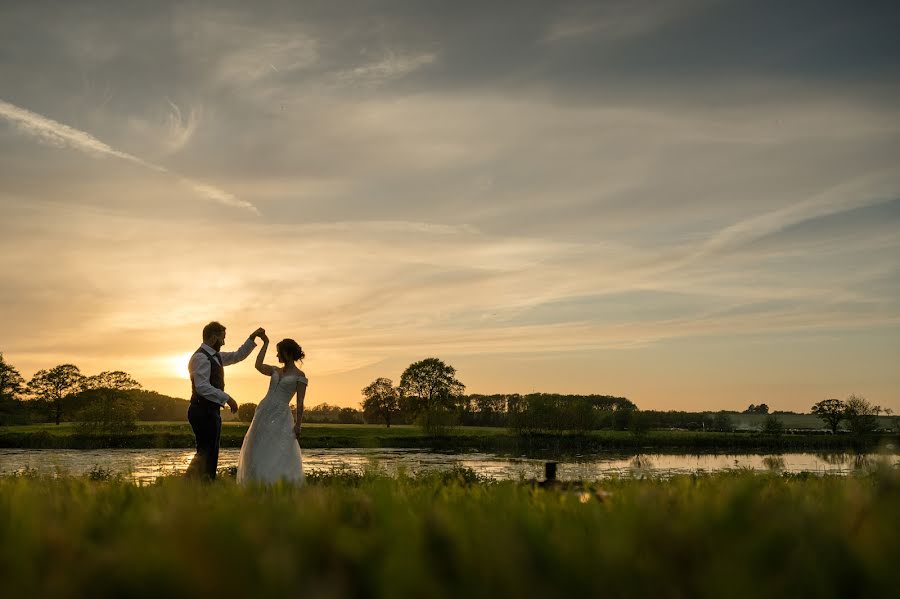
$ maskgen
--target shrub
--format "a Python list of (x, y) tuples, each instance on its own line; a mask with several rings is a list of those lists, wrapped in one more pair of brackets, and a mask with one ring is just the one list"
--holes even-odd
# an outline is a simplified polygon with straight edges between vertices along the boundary
[(75, 430), (82, 434), (124, 434), (132, 432), (136, 429), (136, 407), (120, 392), (112, 390), (96, 390), (96, 396), (79, 412)]
[(768, 414), (763, 423), (762, 431), (767, 434), (774, 435), (782, 435), (784, 428), (783, 423), (779, 417), (773, 414)]
[(726, 412), (718, 412), (713, 418), (711, 429), (716, 431), (725, 432), (732, 432), (734, 429), (732, 418)]
[(237, 415), (240, 421), (248, 423), (252, 422), (255, 412), (257, 408), (257, 404), (251, 403), (244, 403), (239, 406)]

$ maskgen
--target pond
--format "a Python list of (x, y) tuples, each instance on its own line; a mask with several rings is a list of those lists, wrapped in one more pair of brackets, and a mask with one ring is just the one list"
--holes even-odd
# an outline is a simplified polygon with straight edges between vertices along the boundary
[[(698, 472), (713, 472), (744, 468), (843, 475), (868, 469), (878, 462), (900, 467), (900, 458), (892, 447), (887, 454), (810, 453), (756, 454), (719, 454), (611, 453), (558, 456), (552, 458), (559, 462), (558, 477), (563, 480), (595, 480), (615, 476), (662, 476)], [(542, 478), (544, 462), (551, 458), (516, 456), (477, 452), (444, 453), (417, 449), (303, 449), (303, 459), (305, 472), (328, 471), (334, 468), (361, 471), (374, 465), (392, 475), (403, 467), (408, 471), (428, 471), (448, 469), (457, 466), (470, 468), (479, 474), (502, 480), (517, 480), (521, 478)], [(194, 453), (186, 449), (132, 449), (68, 450), (0, 449), (0, 476), (31, 469), (46, 474), (84, 474), (97, 467), (126, 476), (137, 482), (152, 482), (157, 476), (183, 473)], [(219, 468), (237, 465), (239, 449), (223, 449), (220, 455)]]

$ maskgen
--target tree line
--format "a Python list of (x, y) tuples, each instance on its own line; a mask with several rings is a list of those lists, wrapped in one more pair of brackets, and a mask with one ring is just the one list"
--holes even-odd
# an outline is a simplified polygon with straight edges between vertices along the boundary
[(401, 375), (399, 384), (395, 386), (391, 378), (379, 377), (361, 390), (363, 398), (361, 404), (364, 421), (384, 423), (388, 427), (392, 424), (419, 424), (429, 433), (440, 433), (455, 425), (507, 427), (522, 432), (537, 430), (589, 430), (627, 426), (638, 406), (626, 398), (603, 395), (567, 395), (542, 393), (522, 394), (465, 394), (465, 385), (456, 377), (456, 369), (437, 358), (427, 358), (408, 365)]
[(74, 364), (63, 364), (36, 372), (28, 382), (15, 367), (6, 361), (0, 352), (0, 424), (22, 424), (40, 421), (56, 422), (75, 421), (82, 432), (126, 432), (133, 429), (138, 421), (182, 420), (189, 402), (143, 389), (140, 383), (124, 371), (105, 371), (95, 375), (86, 375)]
[[(465, 394), (465, 385), (459, 380), (455, 369), (438, 358), (427, 358), (411, 364), (404, 370), (397, 386), (391, 378), (379, 377), (361, 390), (362, 398), (359, 409), (321, 403), (304, 410), (304, 422), (346, 424), (417, 424), (430, 434), (446, 433), (453, 426), (481, 426), (504, 427), (520, 433), (573, 431), (580, 432), (603, 429), (629, 430), (638, 434), (650, 429), (677, 429), (730, 432), (735, 430), (733, 418), (738, 412), (703, 413), (680, 411), (641, 410), (628, 398), (606, 395), (540, 394)], [(0, 353), (0, 424), (21, 424), (38, 421), (75, 421), (83, 432), (121, 432), (133, 429), (137, 421), (184, 420), (188, 402), (146, 390), (129, 374), (121, 371), (107, 371), (88, 376), (72, 363), (38, 371), (28, 382)], [(825, 399), (812, 406), (811, 413), (819, 417), (827, 428), (836, 433), (842, 424), (853, 433), (864, 434), (878, 430), (878, 416), (892, 412), (852, 394), (845, 400)], [(741, 413), (764, 415), (761, 431), (779, 435), (785, 428), (781, 418), (784, 412), (769, 412), (769, 405), (751, 405)], [(251, 422), (257, 405), (242, 403), (238, 413), (239, 420)]]
[[(569, 431), (582, 432), (601, 429), (630, 430), (638, 434), (650, 429), (677, 429), (730, 432), (735, 430), (732, 412), (705, 413), (678, 411), (641, 410), (628, 398), (605, 395), (569, 395), (542, 393), (522, 394), (466, 395), (464, 384), (456, 378), (456, 369), (437, 358), (428, 358), (412, 364), (404, 370), (396, 387), (391, 378), (379, 377), (362, 389), (362, 418), (366, 423), (401, 424), (419, 423), (428, 432), (439, 433), (454, 425), (505, 427), (520, 433), (544, 431), (555, 432)], [(852, 395), (843, 401), (834, 399), (823, 400), (812, 407), (811, 413), (819, 417), (833, 432), (837, 432), (839, 423), (846, 422), (848, 430), (857, 434), (871, 433), (878, 429), (878, 415), (891, 415), (891, 410), (875, 405), (858, 395)], [(786, 431), (782, 417), (786, 412), (772, 412), (766, 403), (751, 404), (742, 413), (764, 416), (760, 429), (763, 433), (777, 435)], [(897, 429), (900, 421), (894, 419), (893, 427)]]

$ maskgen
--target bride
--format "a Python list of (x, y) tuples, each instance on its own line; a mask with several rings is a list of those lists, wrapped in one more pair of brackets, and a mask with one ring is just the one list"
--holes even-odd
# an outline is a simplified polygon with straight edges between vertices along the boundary
[[(284, 364), (282, 368), (263, 364), (269, 341), (264, 332), (260, 337), (264, 341), (256, 360), (256, 369), (262, 374), (270, 377), (270, 385), (267, 393), (258, 406), (243, 442), (238, 463), (237, 482), (243, 484), (255, 482), (273, 483), (283, 479), (289, 482), (303, 483), (302, 458), (298, 440), (308, 379), (294, 363), (306, 357), (302, 349), (293, 339), (284, 339), (276, 345), (278, 361)], [(295, 425), (288, 405), (296, 392), (297, 398), (297, 415)]]

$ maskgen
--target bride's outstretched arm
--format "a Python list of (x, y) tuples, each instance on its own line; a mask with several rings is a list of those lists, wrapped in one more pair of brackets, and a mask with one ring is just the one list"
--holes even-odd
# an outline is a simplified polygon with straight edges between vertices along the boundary
[(273, 367), (268, 365), (264, 364), (265, 355), (268, 347), (269, 341), (268, 337), (264, 333), (259, 336), (263, 340), (263, 344), (256, 358), (255, 368), (264, 375), (271, 376), (273, 371)]

